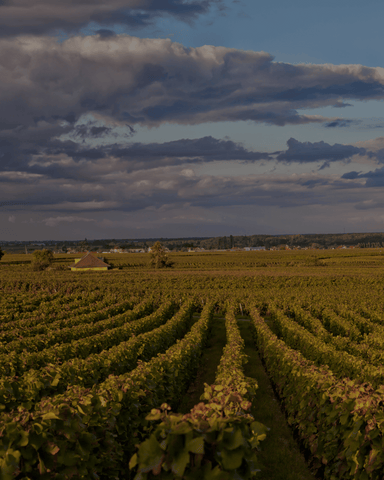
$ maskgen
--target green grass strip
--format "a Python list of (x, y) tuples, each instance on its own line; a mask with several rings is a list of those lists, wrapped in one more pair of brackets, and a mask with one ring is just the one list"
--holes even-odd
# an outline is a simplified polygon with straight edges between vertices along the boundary
[(200, 396), (204, 393), (205, 383), (209, 384), (213, 384), (216, 376), (217, 370), (224, 347), (226, 343), (226, 338), (225, 319), (220, 316), (215, 316), (212, 322), (212, 328), (208, 343), (203, 352), (200, 366), (197, 372), (195, 380), (191, 384), (180, 405), (179, 404), (178, 413), (187, 414), (194, 406), (200, 402)]
[(285, 417), (275, 396), (269, 378), (266, 373), (252, 339), (251, 325), (249, 321), (238, 321), (239, 328), (245, 343), (244, 353), (248, 356), (248, 362), (244, 366), (244, 375), (258, 379), (258, 387), (255, 398), (252, 403), (251, 413), (257, 421), (261, 422), (270, 429), (265, 439), (262, 443), (258, 456), (261, 471), (257, 473), (256, 480), (314, 480), (315, 478), (311, 473), (286, 421)]

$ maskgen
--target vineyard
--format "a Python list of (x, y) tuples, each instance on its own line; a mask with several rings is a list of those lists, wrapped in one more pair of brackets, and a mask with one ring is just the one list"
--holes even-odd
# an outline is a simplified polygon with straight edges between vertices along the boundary
[[(267, 415), (257, 415), (261, 381), (251, 368), (256, 356), (269, 380), (284, 421), (306, 461), (309, 478), (372, 480), (384, 479), (384, 254), (377, 248), (351, 251), (257, 252), (213, 254), (173, 254), (174, 269), (152, 270), (144, 254), (106, 258), (116, 267), (106, 272), (71, 272), (62, 268), (33, 273), (21, 255), (5, 255), (0, 264), (0, 479), (101, 479), (132, 480), (159, 479), (210, 480), (273, 479), (265, 453), (274, 433)], [(217, 358), (207, 356), (210, 344), (221, 329), (224, 334)], [(214, 374), (208, 383), (201, 379), (208, 364)], [(60, 266), (70, 263), (64, 255), (54, 260)]]

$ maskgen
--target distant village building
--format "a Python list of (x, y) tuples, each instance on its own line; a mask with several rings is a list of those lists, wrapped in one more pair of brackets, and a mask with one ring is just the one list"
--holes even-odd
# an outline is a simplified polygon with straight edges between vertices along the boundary
[[(168, 253), (170, 252), (169, 248), (165, 247), (163, 247), (163, 251)], [(148, 247), (148, 248), (147, 252), (151, 252), (152, 251), (152, 247)]]
[(79, 259), (75, 259), (75, 263), (70, 266), (72, 271), (84, 271), (86, 270), (105, 271), (109, 269), (110, 265), (106, 263), (101, 259), (91, 254), (91, 252), (87, 252), (83, 257)]

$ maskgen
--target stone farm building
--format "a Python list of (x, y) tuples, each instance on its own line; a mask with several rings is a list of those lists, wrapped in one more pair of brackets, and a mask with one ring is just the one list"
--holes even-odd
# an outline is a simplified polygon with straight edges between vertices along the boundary
[(91, 252), (87, 252), (83, 257), (79, 259), (75, 259), (75, 263), (70, 266), (72, 271), (83, 271), (87, 270), (104, 271), (109, 270), (107, 269), (111, 266), (99, 258), (94, 256)]

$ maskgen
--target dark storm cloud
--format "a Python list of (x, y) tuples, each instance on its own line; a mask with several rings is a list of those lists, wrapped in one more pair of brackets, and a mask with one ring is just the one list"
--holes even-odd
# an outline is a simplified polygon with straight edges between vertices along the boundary
[[(77, 32), (91, 22), (96, 22), (104, 27), (119, 25), (125, 25), (135, 29), (143, 28), (149, 25), (153, 25), (156, 19), (165, 15), (170, 15), (189, 24), (199, 16), (208, 13), (212, 6), (216, 5), (223, 10), (222, 0), (111, 0), (107, 2), (99, 0), (3, 0), (0, 3), (0, 36), (5, 37), (21, 35), (37, 35), (54, 34), (61, 30), (72, 34)], [(111, 36), (109, 28), (103, 28), (98, 31), (103, 38)]]
[[(78, 139), (101, 138), (105, 133), (111, 137), (116, 136), (112, 128), (98, 127), (91, 122), (77, 127), (54, 125), (43, 122), (37, 126), (0, 132), (0, 171), (7, 172), (17, 171), (26, 174), (23, 181), (32, 182), (41, 175), (47, 178), (55, 179), (93, 182), (107, 185), (116, 181), (113, 175), (116, 171), (126, 174), (138, 171), (143, 171), (172, 166), (194, 165), (218, 161), (236, 161), (248, 163), (271, 161), (290, 163), (307, 163), (324, 162), (323, 167), (328, 166), (330, 162), (347, 161), (352, 155), (365, 155), (380, 161), (381, 150), (374, 152), (348, 145), (302, 142), (290, 138), (287, 142), (288, 150), (272, 153), (250, 151), (240, 144), (227, 139), (217, 139), (210, 136), (194, 139), (182, 139), (169, 142), (144, 144), (136, 142), (121, 144), (116, 143), (91, 147), (71, 140), (60, 141), (57, 137), (62, 131), (70, 133)], [(126, 137), (131, 137), (136, 132), (129, 126)], [(22, 177), (14, 177), (12, 181), (16, 180)]]
[(354, 105), (352, 104), (346, 103), (341, 101), (337, 101), (333, 106), (333, 108), (341, 108), (350, 107)]
[[(135, 143), (123, 146), (117, 144), (92, 148), (82, 148), (76, 143), (72, 141), (62, 142), (58, 140), (51, 140), (47, 141), (44, 151), (37, 155), (38, 151), (34, 151), (35, 156), (30, 155), (28, 163), (26, 153), (19, 151), (17, 145), (13, 144), (13, 151), (14, 159), (23, 156), (25, 165), (19, 165), (20, 169), (29, 173), (45, 175), (51, 178), (71, 179), (108, 182), (106, 176), (118, 170), (122, 172), (133, 172), (137, 170), (147, 170), (162, 167), (189, 164), (198, 164), (216, 161), (232, 161), (253, 162), (271, 159), (270, 154), (262, 152), (253, 152), (230, 140), (221, 140), (208, 136), (203, 138), (193, 139), (182, 139), (170, 142), (145, 144)], [(0, 169), (8, 172), (12, 167), (12, 161)]]
[(371, 171), (365, 173), (353, 171), (344, 174), (341, 178), (346, 179), (353, 179), (351, 180), (360, 179), (367, 179), (365, 183), (365, 187), (384, 187), (384, 167), (375, 170)]
[(211, 136), (206, 137), (195, 139), (182, 139), (170, 142), (145, 144), (135, 143), (126, 148), (121, 148), (113, 147), (107, 151), (111, 156), (134, 160), (155, 161), (161, 158), (165, 158), (170, 160), (170, 165), (174, 165), (172, 158), (179, 164), (199, 160), (203, 162), (230, 160), (254, 161), (271, 158), (268, 153), (250, 151), (239, 144), (229, 140), (222, 140), (216, 139)]
[[(38, 125), (34, 125), (29, 128), (19, 124), (16, 128), (0, 131), (0, 171), (4, 171), (15, 170), (24, 171), (28, 170), (28, 165), (34, 155), (42, 155), (51, 142), (56, 143), (51, 139), (56, 136), (73, 130), (72, 126), (60, 126), (58, 121), (50, 123), (42, 122)], [(77, 144), (75, 148), (79, 148)]]
[(349, 179), (353, 180), (359, 178), (359, 176), (361, 173), (362, 172), (350, 171), (352, 172), (348, 172), (344, 174), (343, 174), (341, 178), (345, 179)]
[(353, 120), (337, 120), (335, 121), (326, 123), (325, 126), (325, 127), (329, 128), (342, 127), (349, 127), (355, 123)]
[(309, 100), (311, 101), (318, 100), (325, 97), (338, 99), (338, 98), (342, 97), (354, 99), (361, 99), (375, 97), (382, 98), (384, 94), (384, 87), (381, 81), (372, 79), (368, 81), (348, 81), (342, 84), (335, 84), (327, 86), (316, 85), (316, 86), (304, 88), (295, 88), (281, 91), (273, 97), (279, 100), (292, 101)]
[(279, 153), (276, 158), (279, 161), (290, 163), (292, 162), (305, 163), (324, 161), (328, 163), (330, 162), (343, 161), (350, 159), (354, 155), (365, 155), (367, 152), (365, 148), (360, 148), (350, 145), (346, 145), (338, 144), (330, 145), (322, 141), (313, 143), (309, 142), (300, 142), (291, 137), (287, 142), (288, 148), (285, 152)]

